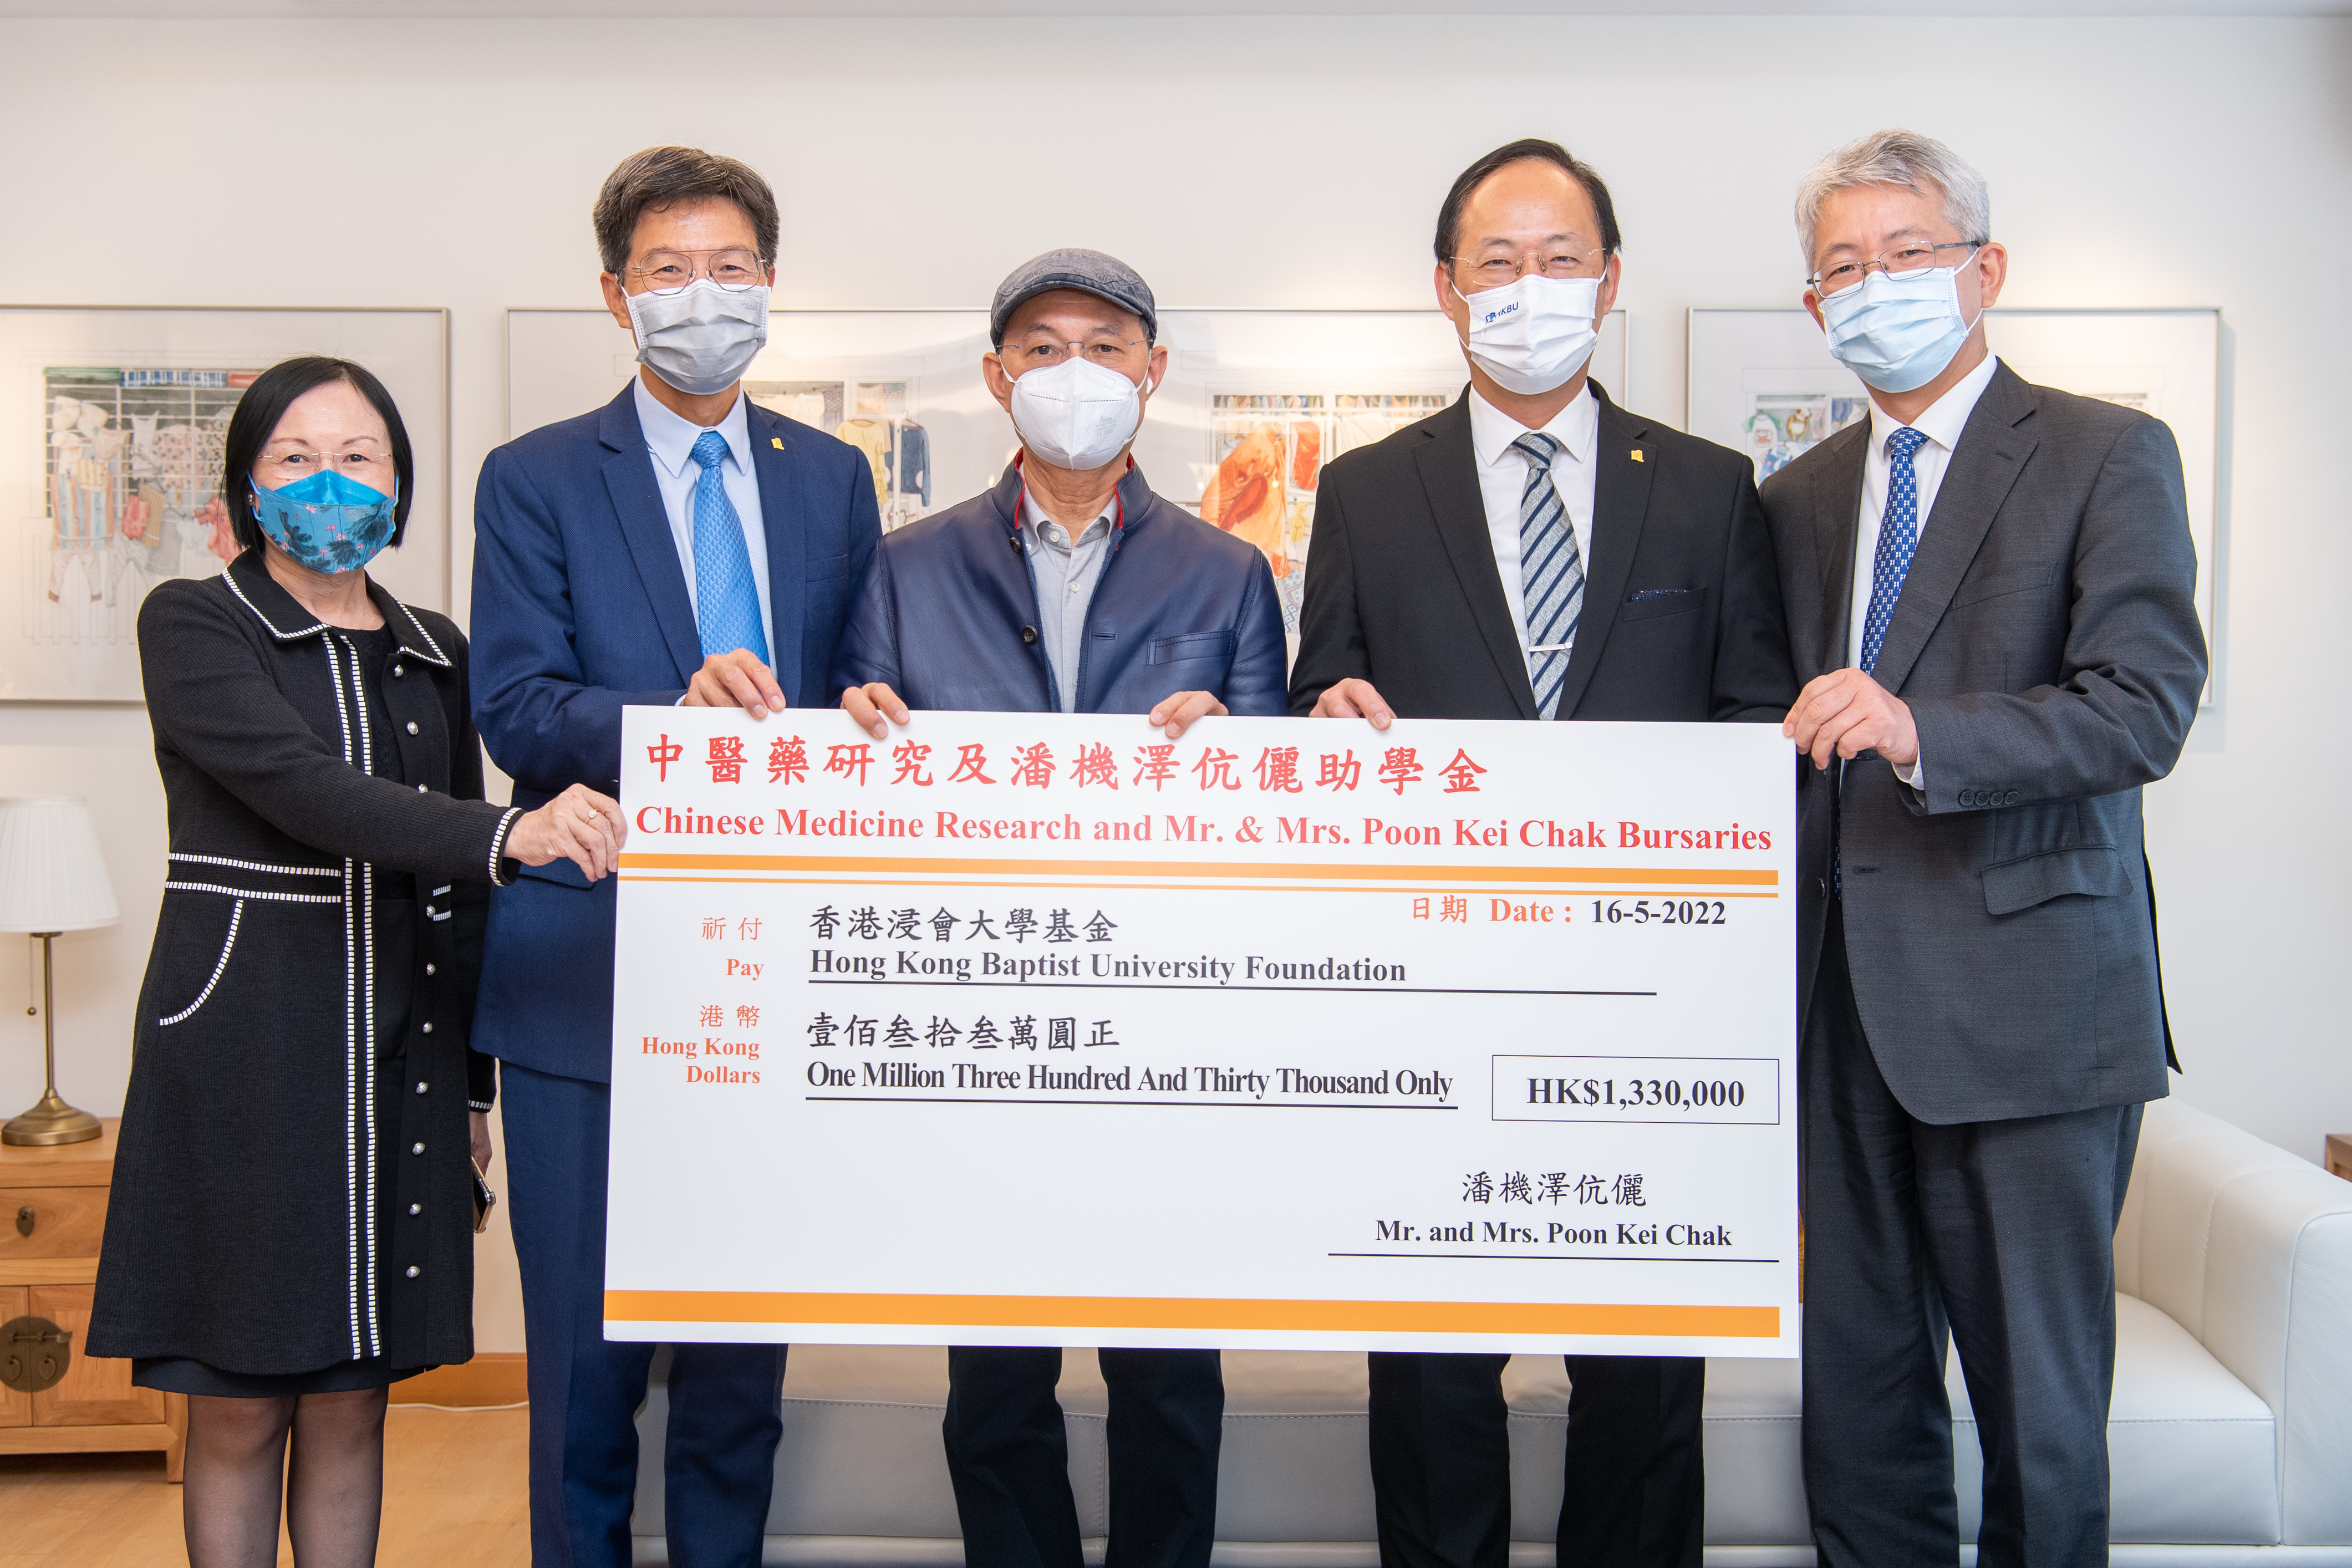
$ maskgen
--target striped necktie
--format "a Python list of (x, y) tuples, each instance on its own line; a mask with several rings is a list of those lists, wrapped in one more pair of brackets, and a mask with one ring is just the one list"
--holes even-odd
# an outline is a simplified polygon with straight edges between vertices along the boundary
[(705, 430), (697, 438), (691, 456), (701, 469), (691, 501), (698, 631), (705, 658), (740, 649), (750, 650), (763, 665), (772, 663), (740, 517), (724, 489), (722, 468), (730, 448), (718, 430)]
[(1540, 719), (1555, 719), (1584, 595), (1585, 577), (1574, 533), (1551, 476), (1551, 466), (1564, 445), (1555, 436), (1531, 431), (1514, 441), (1513, 447), (1527, 456), (1529, 471), (1520, 505), (1520, 556), (1530, 676)]

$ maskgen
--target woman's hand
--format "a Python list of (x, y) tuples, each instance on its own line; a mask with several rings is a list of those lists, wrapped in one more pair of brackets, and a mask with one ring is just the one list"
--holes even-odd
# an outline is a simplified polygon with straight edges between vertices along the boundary
[(469, 1142), (471, 1157), (477, 1168), (485, 1173), (488, 1172), (494, 1158), (487, 1112), (469, 1110)]
[(528, 866), (544, 866), (560, 858), (572, 859), (591, 884), (613, 871), (626, 837), (626, 823), (616, 801), (576, 783), (538, 809), (517, 819), (506, 840), (505, 854)]

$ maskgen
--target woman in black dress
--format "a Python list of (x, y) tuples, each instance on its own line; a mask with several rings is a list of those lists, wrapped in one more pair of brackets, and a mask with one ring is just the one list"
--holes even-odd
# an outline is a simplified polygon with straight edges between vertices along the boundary
[(493, 1064), (467, 1048), (490, 885), (562, 856), (594, 881), (612, 870), (625, 832), (616, 803), (577, 784), (535, 812), (488, 804), (467, 694), (467, 641), (445, 616), (401, 605), (362, 569), (403, 531), (413, 486), (411, 446), (390, 394), (362, 366), (313, 356), (261, 374), (235, 409), (226, 436), (223, 490), (245, 552), (214, 580), (164, 582), (144, 601), (138, 622), (144, 685), (170, 815), (167, 886), (144, 984), (89, 1343), (90, 1354), (132, 1358), (137, 1384), (190, 1395), (184, 1521), (194, 1568), (262, 1568), (275, 1561), (280, 1502), (300, 1568), (353, 1568), (373, 1561), (381, 1501), (383, 1423), (389, 1384), (425, 1368), (470, 1358), (473, 1164), (487, 1164)]

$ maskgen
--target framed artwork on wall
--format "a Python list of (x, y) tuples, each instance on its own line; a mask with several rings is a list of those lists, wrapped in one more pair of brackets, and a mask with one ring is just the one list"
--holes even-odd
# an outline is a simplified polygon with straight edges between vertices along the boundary
[[(1157, 492), (1256, 545), (1270, 559), (1288, 629), (1295, 635), (1321, 464), (1439, 411), (1459, 395), (1468, 377), (1452, 325), (1437, 312), (1166, 309), (1159, 314), (1160, 341), (1171, 349), (1168, 374), (1153, 397), (1133, 456)], [(858, 446), (871, 463), (886, 531), (992, 487), (1018, 446), (1009, 419), (986, 391), (979, 363), (989, 346), (985, 310), (775, 311), (767, 345), (744, 377), (754, 401)], [(513, 310), (509, 313), (509, 435), (587, 411), (612, 398), (636, 371), (632, 339), (603, 310)], [(1621, 403), (1626, 399), (1627, 333), (1623, 311), (1605, 320), (1591, 373)]]
[(403, 547), (379, 556), (370, 574), (404, 601), (446, 611), (448, 599), (448, 326), (446, 310), (0, 306), (0, 511), (9, 539), (0, 553), (0, 700), (106, 701), (142, 698), (135, 620), (145, 594), (165, 578), (214, 576), (236, 553), (222, 494), (221, 453), (231, 411), (259, 372), (295, 354), (320, 353), (354, 360), (376, 373), (394, 396), (415, 448), (415, 495)]
[[(2167, 423), (2180, 450), (2190, 527), (2199, 563), (2195, 605), (2210, 649), (2214, 647), (2213, 567), (2219, 504), (2219, 312), (2215, 310), (1995, 310), (1988, 314), (1988, 337), (1993, 352), (2029, 382), (2136, 408)], [(1862, 383), (1828, 353), (1822, 331), (1802, 310), (1692, 310), (1689, 314), (1687, 427), (1691, 433), (1748, 452), (1761, 480), (1842, 427), (1869, 418), (1867, 394)], [(2209, 679), (2203, 701), (2213, 701), (2213, 684)]]

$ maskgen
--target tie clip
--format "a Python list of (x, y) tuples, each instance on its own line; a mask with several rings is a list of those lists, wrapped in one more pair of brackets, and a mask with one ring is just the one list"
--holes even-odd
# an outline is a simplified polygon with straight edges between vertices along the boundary
[(1570, 651), (1573, 643), (1561, 643), (1551, 645), (1532, 645), (1526, 650), (1530, 654), (1547, 654)]

